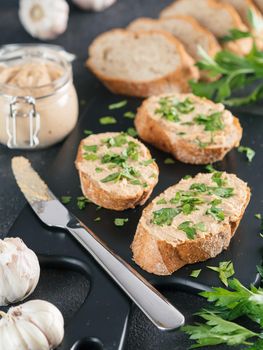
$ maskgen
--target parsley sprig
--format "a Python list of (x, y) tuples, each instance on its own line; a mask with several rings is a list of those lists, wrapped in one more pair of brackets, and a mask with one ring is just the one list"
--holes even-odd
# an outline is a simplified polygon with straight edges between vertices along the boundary
[(183, 101), (179, 101), (176, 99), (172, 97), (163, 97), (158, 101), (159, 105), (160, 106), (156, 109), (155, 113), (159, 114), (165, 119), (169, 121), (175, 122), (179, 122), (180, 120), (180, 114), (186, 114), (192, 112), (195, 108), (193, 103), (190, 98), (187, 98)]

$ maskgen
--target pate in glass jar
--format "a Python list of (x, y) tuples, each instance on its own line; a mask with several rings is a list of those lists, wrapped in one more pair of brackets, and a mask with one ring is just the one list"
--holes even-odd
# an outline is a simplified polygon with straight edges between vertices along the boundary
[(0, 143), (7, 145), (10, 148), (26, 149), (35, 148), (42, 148), (50, 146), (60, 141), (71, 132), (76, 124), (78, 116), (78, 102), (76, 92), (72, 79), (72, 69), (69, 57), (71, 56), (57, 46), (48, 45), (26, 44), (19, 45), (7, 45), (1, 48), (0, 53)]

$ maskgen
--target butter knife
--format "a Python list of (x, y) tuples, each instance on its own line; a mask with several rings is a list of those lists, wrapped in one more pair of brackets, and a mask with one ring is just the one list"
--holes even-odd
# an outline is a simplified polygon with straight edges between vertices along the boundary
[(155, 326), (162, 330), (174, 330), (184, 324), (184, 316), (160, 293), (145, 279), (134, 269), (120, 257), (108, 248), (94, 233), (72, 214), (62, 204), (49, 189), (45, 183), (31, 166), (30, 162), (25, 157), (14, 157), (12, 160), (12, 169), (18, 185), (32, 208), (42, 222), (51, 227), (57, 227), (67, 230), (92, 256), (97, 262), (112, 278), (119, 286), (143, 312)]

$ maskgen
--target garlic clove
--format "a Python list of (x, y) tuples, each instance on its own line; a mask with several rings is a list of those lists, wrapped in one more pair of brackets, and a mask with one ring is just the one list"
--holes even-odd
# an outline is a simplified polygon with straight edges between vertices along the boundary
[(114, 4), (117, 1), (115, 0), (74, 0), (72, 1), (82, 9), (85, 10), (99, 11), (102, 11), (107, 8)]
[(0, 311), (0, 338), (0, 350), (49, 350), (54, 349), (62, 342), (64, 335), (64, 320), (60, 311), (51, 303), (41, 300), (32, 300), (18, 306), (10, 308), (7, 313)]
[(25, 299), (29, 295), (33, 292), (39, 280), (40, 270), (38, 259), (35, 253), (26, 246), (20, 238), (6, 238), (0, 241), (0, 305), (5, 305)]
[(60, 311), (52, 304), (48, 302), (40, 300), (35, 300), (22, 304), (19, 308), (19, 312), (23, 315), (23, 319), (29, 321), (38, 327), (48, 340), (48, 342), (56, 347), (62, 342), (64, 335), (64, 320), (62, 315)]
[(60, 35), (66, 30), (68, 21), (69, 13), (69, 6), (65, 0), (55, 0), (57, 1), (49, 0), (20, 0), (19, 7), (19, 17), (22, 24), (28, 33), (35, 37), (40, 39), (47, 40), (53, 39)]

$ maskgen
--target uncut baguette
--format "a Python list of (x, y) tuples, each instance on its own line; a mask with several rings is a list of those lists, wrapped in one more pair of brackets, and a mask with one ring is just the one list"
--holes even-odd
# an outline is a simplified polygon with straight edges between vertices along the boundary
[[(131, 136), (127, 136), (127, 140), (138, 144), (139, 156), (138, 161), (133, 160), (129, 160), (128, 165), (133, 167), (140, 172), (140, 180), (148, 185), (146, 187), (131, 184), (125, 179), (115, 182), (109, 182), (105, 183), (101, 182), (102, 179), (111, 174), (120, 170), (118, 166), (112, 169), (108, 168), (110, 164), (102, 164), (101, 159), (103, 155), (110, 153), (120, 154), (128, 146), (114, 147), (109, 148), (105, 145), (101, 146), (103, 140), (115, 137), (121, 133), (106, 132), (89, 136), (81, 141), (78, 151), (75, 163), (77, 169), (79, 173), (81, 187), (83, 195), (94, 203), (104, 208), (120, 211), (140, 205), (144, 204), (151, 194), (153, 189), (158, 181), (159, 170), (157, 164), (154, 162), (146, 166), (140, 165), (140, 162), (151, 159), (151, 155), (148, 149), (139, 141)], [(84, 145), (100, 145), (97, 153), (99, 160), (85, 160), (85, 155)], [(94, 170), (98, 167), (103, 168), (102, 172), (98, 173)]]
[[(198, 97), (192, 94), (164, 94), (166, 95), (153, 96), (145, 100), (139, 108), (136, 115), (135, 122), (136, 129), (141, 139), (164, 151), (172, 154), (177, 159), (185, 163), (198, 164), (206, 164), (215, 162), (223, 159), (226, 154), (234, 147), (238, 147), (242, 134), (242, 129), (238, 120), (230, 112), (226, 110), (222, 104), (218, 104), (206, 99)], [(175, 98), (180, 101), (190, 98), (195, 107), (195, 111), (181, 116), (182, 122), (187, 121), (192, 121), (199, 114), (203, 114), (209, 115), (215, 112), (222, 112), (222, 117), (225, 124), (224, 130), (214, 132), (214, 142), (204, 147), (200, 147), (196, 140), (199, 140), (204, 143), (209, 143), (210, 133), (204, 131), (203, 125), (182, 125), (178, 123), (166, 120), (159, 115), (156, 111), (159, 107), (159, 100), (164, 97)], [(180, 132), (184, 132), (184, 135), (179, 135)]]
[[(246, 183), (245, 183), (233, 174), (223, 173), (223, 177), (234, 190), (234, 196), (229, 198), (224, 199), (220, 205), (225, 214), (224, 220), (220, 222), (215, 219), (210, 215), (206, 215), (206, 211), (209, 204), (203, 204), (199, 209), (187, 215), (181, 213), (174, 218), (171, 226), (157, 226), (151, 222), (154, 211), (158, 210), (163, 207), (167, 207), (171, 206), (170, 204), (164, 205), (158, 205), (157, 201), (163, 198), (169, 199), (173, 197), (178, 190), (188, 190), (191, 184), (196, 183), (205, 183), (209, 185), (215, 185), (211, 180), (212, 174), (200, 174), (195, 177), (187, 180), (182, 180), (176, 185), (169, 188), (150, 203), (144, 210), (138, 225), (132, 245), (133, 259), (140, 267), (150, 273), (161, 275), (169, 275), (183, 266), (187, 264), (191, 264), (203, 261), (216, 256), (228, 247), (233, 236), (238, 226), (250, 199), (250, 190)], [(178, 229), (179, 224), (189, 220), (195, 223), (202, 221), (206, 226), (207, 232), (198, 232), (194, 239), (189, 239), (183, 231)], [(209, 200), (217, 198), (214, 194)]]
[[(177, 0), (163, 10), (160, 15), (162, 17), (170, 17), (176, 15), (187, 15), (193, 17), (216, 36), (216, 38), (220, 39), (228, 35), (231, 29), (237, 29), (243, 31), (248, 31), (248, 29), (241, 19), (238, 13), (232, 5), (219, 2), (216, 0)], [(253, 43), (252, 38), (243, 38), (238, 40), (225, 43), (223, 46), (227, 49), (240, 55), (245, 55), (251, 50)]]
[(141, 97), (146, 97), (155, 94), (174, 91), (183, 92), (189, 91), (188, 81), (191, 79), (199, 79), (199, 74), (198, 70), (194, 65), (194, 61), (186, 52), (182, 44), (169, 33), (162, 31), (145, 31), (133, 32), (121, 29), (114, 29), (99, 36), (95, 39), (89, 48), (89, 57), (86, 63), (88, 68), (95, 74), (110, 91), (119, 94)]

